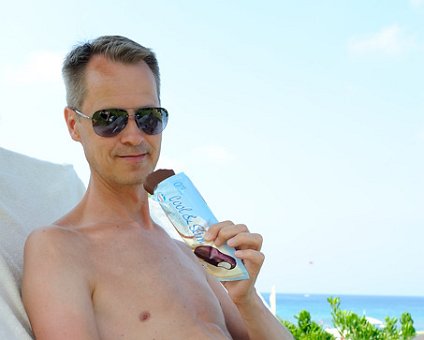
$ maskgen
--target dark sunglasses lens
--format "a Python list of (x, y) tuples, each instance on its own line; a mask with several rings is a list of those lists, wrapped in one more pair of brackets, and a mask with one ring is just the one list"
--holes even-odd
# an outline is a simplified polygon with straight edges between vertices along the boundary
[(94, 131), (99, 135), (103, 137), (111, 137), (115, 136), (121, 132), (125, 127), (128, 121), (128, 115), (125, 110), (115, 109), (111, 109), (109, 110), (101, 110), (94, 113), (92, 119)]
[(149, 135), (153, 135), (161, 133), (165, 128), (167, 124), (168, 118), (168, 113), (165, 109), (161, 108), (143, 108), (138, 110), (136, 114), (136, 121), (139, 128), (145, 133)]

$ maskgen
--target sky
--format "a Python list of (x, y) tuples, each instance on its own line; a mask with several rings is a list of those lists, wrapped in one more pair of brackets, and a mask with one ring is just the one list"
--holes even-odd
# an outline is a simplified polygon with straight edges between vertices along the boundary
[(263, 253), (267, 256), (256, 287), (266, 293), (274, 286), (279, 293), (324, 294), (371, 294), (424, 296), (424, 64), (424, 0), (269, 1), (233, 0), (196, 1), (192, 0), (170, 1), (66, 1), (40, 0), (7, 2), (0, 13), (1, 50), (0, 57), (0, 147), (60, 164), (72, 164), (84, 183), (88, 182), (89, 172), (80, 146), (69, 138), (63, 117), (65, 94), (61, 76), (61, 64), (65, 55), (75, 44), (106, 34), (124, 35), (155, 51), (161, 67), (161, 101), (170, 113), (169, 124), (163, 134), (162, 154), (159, 166), (185, 172), (199, 189), (218, 219), (243, 223), (264, 237)]

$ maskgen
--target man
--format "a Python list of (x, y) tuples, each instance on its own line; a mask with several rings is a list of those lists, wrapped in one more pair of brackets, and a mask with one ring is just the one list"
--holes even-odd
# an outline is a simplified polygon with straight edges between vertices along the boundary
[(262, 240), (260, 235), (250, 233), (246, 227), (228, 222), (218, 223), (210, 228), (208, 238), (218, 245), (227, 242), (238, 249), (236, 256), (243, 260), (250, 275), (250, 280), (225, 283), (226, 291), (221, 284), (205, 272), (190, 249), (183, 244), (170, 238), (164, 230), (153, 222), (149, 214), (148, 197), (143, 185), (146, 176), (153, 171), (158, 160), (161, 146), (161, 132), (165, 128), (168, 112), (160, 107), (159, 90), (160, 85), (158, 65), (154, 53), (127, 38), (116, 36), (106, 36), (74, 48), (64, 62), (63, 71), (67, 93), (66, 121), (71, 137), (82, 144), (91, 172), (90, 181), (85, 196), (71, 212), (50, 226), (39, 229), (31, 234), (25, 245), (23, 299), (36, 338), (41, 340), (50, 339), (216, 339), (279, 339), (292, 337), (269, 312), (255, 291), (254, 284), (264, 258), (260, 251)]

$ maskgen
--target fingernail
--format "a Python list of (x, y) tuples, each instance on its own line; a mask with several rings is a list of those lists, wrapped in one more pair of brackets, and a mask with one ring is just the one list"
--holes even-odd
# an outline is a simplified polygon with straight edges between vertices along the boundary
[(206, 231), (204, 235), (205, 240), (210, 240), (211, 239), (211, 235), (209, 231)]

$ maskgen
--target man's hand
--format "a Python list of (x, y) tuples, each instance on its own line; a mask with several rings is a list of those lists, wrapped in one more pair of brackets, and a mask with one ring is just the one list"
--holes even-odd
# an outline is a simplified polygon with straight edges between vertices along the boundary
[(249, 280), (232, 281), (223, 283), (235, 305), (248, 305), (254, 302), (257, 295), (254, 286), (258, 275), (264, 260), (264, 255), (260, 252), (263, 240), (261, 234), (250, 233), (246, 225), (240, 224), (235, 224), (229, 221), (225, 221), (211, 226), (205, 236), (205, 240), (212, 241), (218, 246), (222, 245), (226, 243), (230, 246), (236, 248), (235, 256), (242, 260), (249, 274)]
[(223, 282), (228, 294), (236, 307), (237, 307), (247, 329), (249, 339), (294, 339), (289, 331), (282, 325), (278, 319), (273, 316), (257, 293), (254, 286), (260, 270), (265, 258), (261, 250), (263, 240), (261, 234), (250, 233), (247, 227), (242, 224), (235, 224), (229, 221), (225, 221), (211, 226), (205, 236), (206, 241), (213, 241), (218, 246), (226, 243), (230, 246), (236, 249), (235, 256), (242, 260), (249, 274), (249, 280), (244, 280)]

